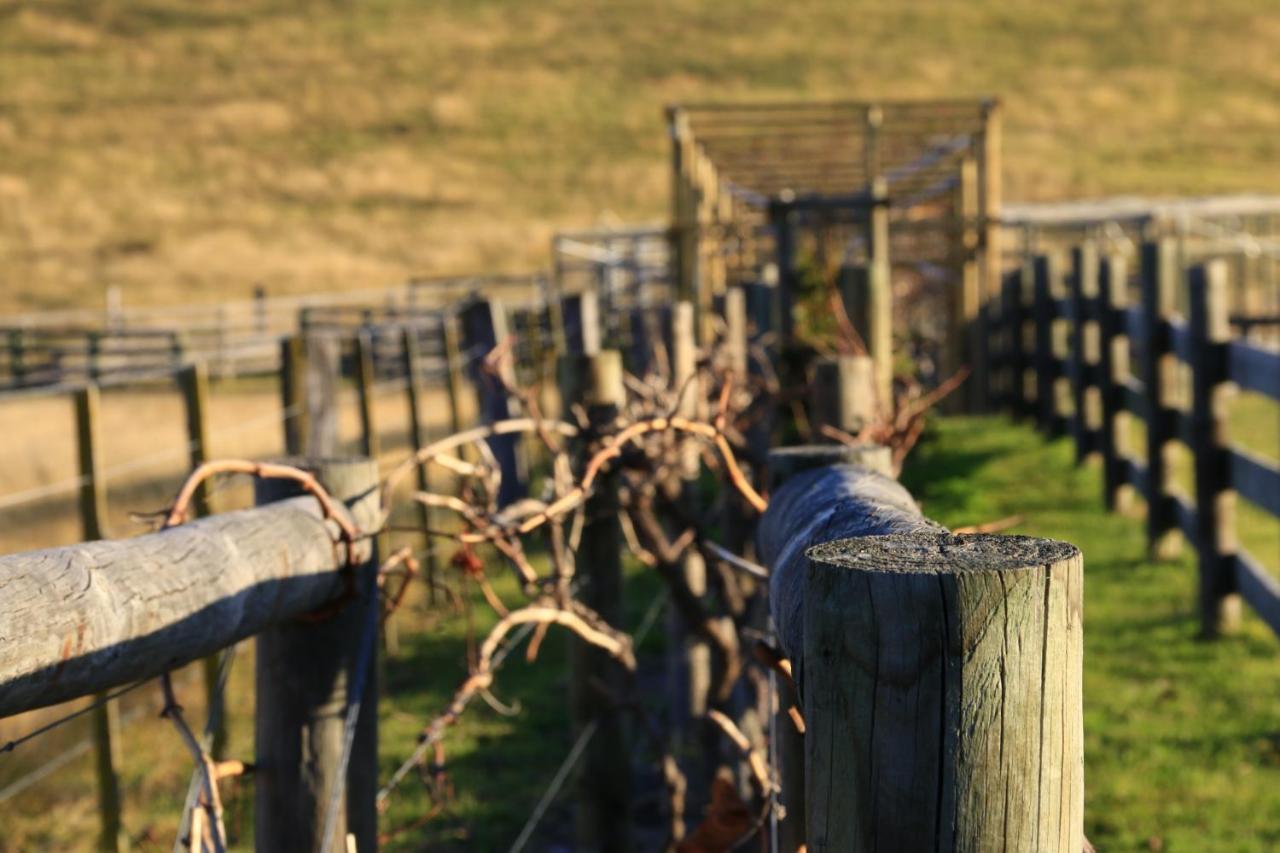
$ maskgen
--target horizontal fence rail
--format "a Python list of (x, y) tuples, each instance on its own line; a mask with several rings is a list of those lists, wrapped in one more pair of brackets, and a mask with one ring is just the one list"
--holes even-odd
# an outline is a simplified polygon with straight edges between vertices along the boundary
[[(1005, 276), (1001, 301), (986, 314), (987, 334), (993, 342), (994, 398), (1016, 416), (1034, 415), (1038, 425), (1051, 434), (1071, 434), (1081, 460), (1097, 452), (1102, 458), (1106, 505), (1123, 510), (1134, 493), (1146, 500), (1148, 541), (1154, 555), (1173, 554), (1178, 543), (1170, 534), (1181, 534), (1195, 549), (1199, 563), (1201, 624), (1206, 636), (1231, 629), (1240, 596), (1280, 635), (1280, 584), (1237, 542), (1235, 500), (1238, 495), (1272, 516), (1280, 517), (1280, 463), (1238, 447), (1228, 433), (1231, 398), (1236, 390), (1252, 392), (1280, 404), (1280, 349), (1236, 335), (1240, 325), (1229, 313), (1230, 267), (1224, 259), (1194, 265), (1181, 274), (1171, 238), (1143, 243), (1138, 254), (1139, 304), (1129, 305), (1128, 259), (1121, 253), (1098, 258), (1091, 242), (1074, 249), (1069, 270), (1055, 254), (1036, 255), (1032, 263)], [(1182, 494), (1173, 483), (1174, 441), (1186, 446), (1194, 461), (1194, 494)], [(1130, 446), (1130, 417), (1144, 425), (1147, 446), (1144, 458), (1134, 454)], [(1187, 305), (1186, 318), (1175, 312), (1178, 304)], [(1189, 394), (1183, 377), (1190, 375)]]

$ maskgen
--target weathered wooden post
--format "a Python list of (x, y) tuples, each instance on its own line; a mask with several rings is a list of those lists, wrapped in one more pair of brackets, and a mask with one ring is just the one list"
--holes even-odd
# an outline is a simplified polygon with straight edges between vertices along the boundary
[(267, 294), (265, 286), (261, 284), (256, 284), (253, 289), (252, 302), (252, 310), (255, 333), (260, 336), (266, 336), (268, 329), (268, 315)]
[(280, 342), (281, 380), (280, 390), (283, 413), (284, 443), (285, 453), (293, 455), (302, 453), (306, 435), (309, 429), (304, 394), (305, 354), (304, 341), (301, 335), (291, 335)]
[[(421, 351), (419, 340), (420, 329), (412, 325), (406, 325), (402, 331), (402, 350), (403, 368), (406, 379), (406, 403), (410, 417), (409, 430), (410, 447), (415, 456), (425, 445), (424, 438), (425, 432), (422, 416), (421, 390), (423, 386)], [(434, 606), (436, 599), (436, 580), (438, 561), (434, 548), (430, 548), (431, 537), (426, 531), (432, 530), (432, 509), (424, 503), (417, 503), (419, 518), (423, 528), (425, 544), (429, 602)], [(428, 491), (430, 486), (426, 465), (416, 465), (415, 470), (418, 491)]]
[(955, 348), (949, 372), (953, 373), (966, 363), (972, 372), (964, 390), (968, 411), (975, 412), (983, 405), (988, 378), (985, 342), (978, 320), (984, 300), (979, 261), (981, 239), (980, 224), (980, 188), (978, 161), (972, 156), (965, 156), (960, 165), (960, 194), (961, 237), (959, 265), (959, 287), (955, 294), (952, 335)]
[[(779, 704), (772, 725), (772, 735), (776, 740), (781, 772), (781, 797), (785, 813), (779, 825), (780, 850), (798, 851), (805, 844), (804, 733), (790, 713), (791, 708), (801, 706), (800, 697), (790, 684), (783, 682), (779, 687)], [(844, 464), (855, 464), (890, 476), (891, 456), (888, 447), (869, 444), (859, 448), (837, 445), (810, 445), (775, 449), (768, 454), (770, 492), (775, 494), (794, 476), (822, 467)], [(766, 561), (776, 560), (779, 556), (771, 550), (761, 554)]]
[[(210, 444), (208, 420), (208, 372), (204, 362), (195, 362), (183, 368), (177, 377), (184, 402), (189, 466), (193, 470), (210, 460)], [(222, 706), (222, 695), (218, 688), (221, 655), (215, 654), (202, 659), (202, 672), (208, 703), (208, 716), (215, 720), (210, 747), (210, 755), (219, 759), (224, 753), (227, 740), (226, 722)], [(211, 494), (207, 483), (202, 483), (193, 495), (192, 508), (196, 517), (206, 517), (214, 512)]]
[(593, 289), (579, 293), (564, 295), (561, 299), (561, 315), (563, 324), (564, 346), (562, 352), (589, 355), (599, 354), (601, 347), (601, 317), (598, 305), (598, 294)]
[(776, 200), (769, 203), (769, 221), (774, 233), (776, 263), (778, 272), (775, 307), (777, 314), (773, 326), (778, 332), (782, 349), (790, 345), (793, 332), (794, 318), (795, 268), (796, 214), (789, 202)]
[[(624, 710), (617, 706), (617, 697), (626, 691), (625, 674), (608, 654), (575, 638), (571, 646), (571, 699), (575, 736), (588, 726), (596, 725), (596, 732), (586, 749), (578, 781), (577, 835), (579, 850), (625, 851), (630, 848), (630, 777), (628, 735)], [(587, 518), (576, 560), (577, 597), (611, 625), (620, 625), (623, 615), (622, 533), (618, 517), (617, 477), (605, 473), (597, 482), (585, 508)], [(587, 410), (593, 434), (611, 424), (625, 401), (621, 353), (615, 349), (589, 355), (564, 357), (577, 369), (578, 400)], [(592, 445), (588, 435), (583, 451)]]
[(1029, 360), (1026, 350), (1026, 303), (1031, 281), (1031, 269), (1025, 264), (1011, 274), (1006, 282), (1005, 313), (1009, 338), (1009, 354), (1010, 412), (1016, 419), (1029, 415), (1026, 374)]
[(462, 402), (464, 396), (463, 385), (464, 378), (463, 373), (464, 363), (462, 358), (459, 338), (458, 317), (451, 312), (446, 312), (441, 318), (441, 324), (439, 332), (440, 344), (445, 366), (446, 389), (449, 401), (449, 425), (451, 434), (459, 432), (463, 429)]
[(1229, 459), (1229, 404), (1235, 389), (1228, 379), (1226, 346), (1230, 339), (1228, 272), (1224, 259), (1191, 268), (1189, 276), (1190, 296), (1189, 327), (1191, 339), (1193, 383), (1191, 421), (1192, 445), (1195, 460), (1196, 534), (1200, 583), (1200, 615), (1203, 635), (1211, 638), (1237, 629), (1242, 605), (1235, 580), (1234, 561), (1236, 550), (1236, 492), (1232, 489)]
[(562, 414), (567, 413), (574, 402), (582, 405), (588, 389), (582, 383), (590, 379), (590, 372), (584, 368), (585, 359), (601, 353), (601, 332), (596, 293), (592, 290), (583, 293), (566, 295), (561, 300), (561, 315), (564, 321), (563, 341), (564, 345), (557, 368), (557, 383), (561, 397)]
[(1099, 350), (1099, 376), (1102, 418), (1100, 433), (1100, 447), (1103, 459), (1104, 501), (1108, 510), (1126, 512), (1132, 508), (1134, 491), (1128, 481), (1127, 464), (1130, 454), (1130, 417), (1125, 406), (1124, 391), (1129, 375), (1130, 345), (1123, 314), (1128, 309), (1127, 266), (1124, 255), (1114, 254), (1102, 259), (1099, 271), (1099, 323), (1101, 334)]
[(867, 348), (875, 366), (877, 400), (887, 411), (892, 405), (893, 356), (892, 347), (892, 327), (893, 305), (889, 221), (889, 201), (887, 183), (884, 178), (878, 176), (872, 183), (867, 225), (869, 307), (869, 334)]
[(303, 401), (305, 406), (307, 431), (304, 436), (304, 447), (307, 455), (313, 457), (332, 457), (338, 450), (338, 421), (339, 387), (341, 376), (341, 362), (340, 341), (336, 334), (319, 331), (309, 334), (305, 340)]
[[(480, 398), (480, 405), (483, 421), (491, 423), (511, 417), (512, 407), (507, 391), (497, 379), (485, 373), (482, 363), (484, 356), (507, 337), (506, 317), (501, 305), (495, 300), (476, 299), (462, 309), (461, 320), (465, 347), (470, 355), (471, 375)], [(515, 434), (488, 437), (487, 442), (499, 464), (502, 477), (498, 504), (504, 507), (524, 495), (525, 485), (521, 473), (520, 449)], [(507, 383), (514, 387), (515, 382), (508, 363), (501, 368)]]
[(366, 328), (357, 333), (353, 341), (353, 349), (356, 383), (361, 429), (361, 454), (377, 461), (380, 453), (380, 438), (376, 422), (374, 343), (370, 330)]
[[(349, 832), (360, 850), (376, 850), (377, 733), (376, 634), (377, 618), (376, 555), (366, 564), (351, 568), (350, 597), (331, 610), (264, 630), (256, 639), (255, 844), (258, 849), (288, 851), (344, 850)], [(343, 501), (357, 518), (376, 518), (379, 508), (377, 463), (369, 459), (305, 460), (297, 463), (311, 471), (334, 498)], [(262, 505), (301, 494), (293, 481), (266, 480), (256, 483), (257, 504)], [(347, 766), (342, 767), (348, 712), (358, 702), (360, 706)], [(330, 846), (322, 847), (326, 824), (329, 828)], [(330, 807), (337, 790), (338, 807)]]
[[(697, 419), (702, 392), (696, 373), (695, 312), (692, 302), (676, 303), (672, 316), (672, 355), (674, 388), (683, 390), (677, 413), (684, 417)], [(711, 651), (707, 642), (695, 636), (684, 636), (684, 665), (688, 692), (686, 712), (691, 719), (702, 719), (706, 714), (711, 686)], [(705, 559), (697, 549), (688, 549), (682, 559), (681, 570), (688, 588), (693, 595), (700, 597), (707, 594), (707, 569)], [(701, 468), (697, 448), (686, 442), (679, 464), (686, 508), (693, 499), (693, 493)], [(682, 636), (685, 632), (676, 627), (676, 634)]]
[(874, 360), (865, 356), (839, 355), (817, 360), (810, 398), (811, 418), (815, 429), (823, 425), (828, 425), (845, 432), (856, 435), (865, 426), (875, 420), (877, 414)]
[(812, 850), (1033, 850), (1075, 853), (1083, 848), (1082, 565), (1078, 549), (1064, 543), (1019, 537), (913, 534), (847, 539), (810, 547), (805, 581), (803, 654), (800, 663), (806, 727), (807, 836)]
[[(119, 705), (115, 700), (103, 702), (104, 694), (94, 695), (95, 706), (91, 716), (92, 735), (94, 743), (100, 825), (99, 849), (115, 851), (128, 849), (129, 843), (121, 822), (121, 800), (118, 768), (121, 762)], [(76, 391), (74, 397), (80, 482), (79, 491), (79, 509), (83, 541), (91, 541), (107, 538), (107, 513), (105, 484), (101, 471), (99, 419), (100, 395), (97, 385), (89, 385)]]
[(27, 376), (26, 359), (26, 332), (21, 328), (13, 328), (7, 332), (10, 361), (9, 368), (14, 387), (23, 387), (26, 383)]
[(1179, 278), (1176, 257), (1176, 245), (1172, 239), (1164, 238), (1156, 242), (1145, 242), (1141, 248), (1141, 291), (1144, 334), (1142, 371), (1147, 407), (1145, 415), (1147, 447), (1147, 526), (1148, 546), (1153, 558), (1170, 559), (1181, 551), (1174, 500), (1171, 490), (1176, 454), (1174, 443), (1176, 432), (1170, 411), (1177, 388), (1177, 365), (1169, 337), (1168, 322), (1176, 307), (1176, 286)]
[(1056, 353), (1053, 333), (1056, 314), (1054, 301), (1058, 284), (1061, 278), (1059, 260), (1056, 255), (1039, 255), (1034, 260), (1034, 302), (1035, 344), (1034, 358), (1037, 416), (1038, 425), (1047, 434), (1055, 436), (1062, 433), (1063, 423), (1057, 411), (1057, 382), (1060, 372), (1060, 365)]
[(1098, 301), (1098, 255), (1096, 247), (1090, 240), (1072, 249), (1072, 272), (1070, 278), (1070, 289), (1072, 310), (1071, 335), (1069, 351), (1070, 378), (1074, 407), (1071, 429), (1075, 445), (1077, 463), (1081, 463), (1098, 452), (1097, 439), (1100, 419), (1097, 380), (1099, 353), (1098, 325), (1096, 321)]

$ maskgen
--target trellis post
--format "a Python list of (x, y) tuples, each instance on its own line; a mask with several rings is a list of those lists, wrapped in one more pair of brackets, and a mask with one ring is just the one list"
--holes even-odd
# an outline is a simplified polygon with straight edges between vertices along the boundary
[[(128, 849), (129, 845), (121, 823), (121, 802), (119, 774), (121, 733), (118, 700), (104, 701), (105, 693), (94, 695), (95, 704), (91, 717), (92, 736), (94, 741), (100, 827), (99, 849), (114, 851)], [(83, 541), (106, 539), (107, 517), (105, 482), (102, 476), (99, 421), (100, 395), (98, 387), (92, 384), (76, 391), (74, 397), (80, 481), (79, 504)]]
[[(306, 851), (322, 850), (323, 834), (329, 826), (331, 849), (344, 849), (351, 833), (359, 850), (377, 849), (377, 734), (376, 549), (370, 562), (350, 569), (350, 596), (327, 610), (264, 630), (256, 639), (255, 766), (255, 846), (261, 850)], [(377, 517), (379, 496), (377, 463), (368, 458), (296, 462), (312, 472), (334, 498), (345, 503), (357, 517)], [(281, 480), (259, 480), (254, 488), (258, 506), (301, 494), (296, 482)], [(348, 717), (356, 703), (360, 705), (347, 765), (342, 764)]]

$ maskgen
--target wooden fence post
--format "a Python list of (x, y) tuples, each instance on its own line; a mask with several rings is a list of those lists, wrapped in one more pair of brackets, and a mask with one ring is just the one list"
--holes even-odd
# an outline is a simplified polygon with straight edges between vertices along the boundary
[(1236, 494), (1231, 485), (1228, 407), (1235, 388), (1229, 381), (1226, 345), (1231, 339), (1229, 282), (1226, 262), (1220, 259), (1191, 269), (1189, 278), (1190, 294), (1189, 328), (1191, 337), (1193, 382), (1191, 425), (1195, 463), (1196, 523), (1202, 633), (1211, 638), (1238, 628), (1241, 604), (1234, 576), (1234, 558), (1236, 551)]
[(25, 385), (27, 376), (26, 361), (26, 335), (24, 330), (20, 328), (9, 329), (8, 336), (8, 344), (10, 359), (10, 370), (13, 386), (21, 388)]
[(1077, 463), (1082, 463), (1098, 451), (1099, 407), (1097, 380), (1099, 355), (1098, 314), (1098, 255), (1096, 247), (1090, 240), (1072, 249), (1072, 272), (1070, 279), (1072, 313), (1071, 336), (1069, 351), (1070, 379), (1074, 406), (1071, 429), (1075, 444)]
[(876, 397), (876, 379), (873, 360), (865, 356), (839, 355), (834, 357), (819, 359), (815, 365), (815, 374), (810, 396), (812, 426), (816, 431), (820, 426), (827, 425), (856, 436), (868, 423), (874, 420), (877, 412)]
[(1176, 244), (1171, 238), (1164, 238), (1156, 242), (1145, 242), (1141, 249), (1141, 284), (1143, 323), (1145, 336), (1143, 348), (1143, 380), (1147, 405), (1145, 421), (1147, 444), (1147, 533), (1150, 552), (1156, 559), (1168, 559), (1177, 555), (1181, 548), (1174, 501), (1171, 491), (1173, 469), (1176, 463), (1176, 450), (1173, 443), (1176, 435), (1172, 403), (1177, 390), (1177, 366), (1169, 335), (1168, 321), (1176, 306), (1176, 284), (1179, 278), (1176, 262)]
[(598, 305), (598, 294), (593, 289), (579, 293), (564, 295), (561, 299), (561, 314), (563, 325), (564, 347), (562, 352), (586, 355), (595, 355), (601, 351), (601, 317)]
[(893, 371), (892, 330), (893, 303), (889, 223), (889, 204), (887, 184), (883, 178), (877, 178), (872, 185), (872, 205), (869, 210), (867, 227), (869, 302), (869, 337), (867, 343), (868, 352), (875, 363), (877, 399), (885, 410), (891, 409), (893, 401), (892, 390)]
[[(497, 344), (507, 339), (507, 327), (505, 314), (500, 303), (495, 300), (483, 300), (477, 299), (462, 310), (463, 337), (472, 367), (470, 372), (480, 398), (482, 418), (485, 422), (491, 423), (511, 417), (511, 402), (507, 392), (498, 381), (484, 372), (481, 361)], [(489, 437), (487, 442), (499, 464), (502, 478), (498, 500), (500, 506), (505, 506), (525, 495), (525, 486), (521, 473), (520, 448), (515, 434)], [(514, 387), (514, 379), (507, 366), (505, 380)]]
[(281, 401), (283, 412), (284, 443), (285, 453), (291, 455), (301, 454), (308, 431), (307, 414), (304, 395), (305, 353), (302, 335), (292, 335), (281, 340), (280, 348), (281, 370)]
[(1083, 848), (1083, 755), (1081, 598), (1083, 574), (1079, 550), (1064, 543), (1019, 537), (913, 534), (842, 539), (809, 549), (804, 602), (803, 681), (806, 757), (807, 837), (813, 850), (1032, 850), (1076, 853)]
[(338, 423), (339, 385), (341, 378), (341, 358), (339, 338), (333, 334), (314, 332), (305, 337), (304, 380), (303, 399), (306, 411), (306, 427), (304, 448), (307, 455), (313, 457), (332, 457), (338, 451)]
[[(423, 383), (419, 337), (420, 329), (407, 324), (402, 331), (402, 349), (403, 367), (406, 379), (406, 402), (410, 417), (409, 430), (410, 448), (415, 455), (425, 447), (420, 394)], [(418, 502), (419, 519), (424, 531), (425, 552), (428, 586), (427, 595), (431, 605), (436, 604), (436, 581), (438, 562), (428, 531), (432, 529), (433, 515), (429, 506)], [(415, 468), (417, 490), (428, 491), (430, 487), (427, 466), (418, 464)]]
[[(193, 470), (211, 459), (208, 419), (208, 374), (206, 365), (203, 361), (190, 363), (178, 373), (177, 377), (184, 403), (189, 467)], [(221, 658), (218, 653), (202, 659), (202, 671), (210, 718), (217, 720), (212, 732), (210, 753), (215, 759), (224, 756), (227, 739), (227, 729), (222, 704), (222, 696), (218, 686)], [(193, 496), (192, 508), (196, 517), (205, 517), (215, 512), (207, 482), (200, 485)]]
[(439, 334), (442, 353), (446, 372), (445, 383), (449, 401), (449, 425), (451, 435), (460, 432), (463, 427), (462, 407), (463, 393), (463, 373), (465, 365), (462, 359), (457, 316), (450, 311), (442, 316)]
[(374, 346), (373, 339), (368, 329), (362, 329), (353, 339), (353, 348), (361, 430), (361, 454), (377, 462), (380, 454), (380, 438), (376, 422), (375, 399), (376, 388), (375, 371), (373, 352)]
[[(684, 389), (678, 413), (684, 417), (697, 419), (701, 393), (696, 373), (695, 312), (692, 302), (676, 303), (672, 316), (672, 353), (674, 388)], [(685, 638), (684, 664), (687, 678), (687, 706), (684, 710), (690, 719), (700, 719), (705, 716), (711, 683), (711, 651), (706, 641), (690, 636)], [(707, 569), (704, 557), (697, 549), (689, 549), (682, 558), (681, 565), (686, 585), (695, 596), (701, 597), (707, 593)], [(689, 444), (684, 450), (680, 465), (685, 501), (693, 500), (693, 491), (701, 469), (697, 448)]]
[(1024, 324), (1022, 313), (1021, 270), (1008, 273), (1004, 279), (1002, 293), (1002, 307), (1000, 318), (1004, 339), (1005, 405), (1012, 417), (1021, 417), (1024, 391), (1025, 361), (1023, 342)]
[[(800, 697), (789, 684), (783, 682), (778, 685), (778, 703), (771, 728), (772, 736), (776, 741), (780, 767), (782, 798), (785, 813), (779, 824), (779, 849), (785, 851), (799, 850), (805, 845), (804, 734), (789, 715), (789, 708), (800, 706)], [(792, 476), (817, 467), (842, 463), (860, 464), (887, 474), (892, 464), (888, 447), (867, 444), (864, 448), (854, 448), (843, 445), (812, 445), (776, 449), (769, 452), (769, 490), (773, 493)]]
[(557, 366), (557, 382), (561, 398), (562, 416), (568, 413), (572, 403), (582, 404), (587, 388), (581, 384), (591, 375), (583, 368), (585, 358), (597, 355), (601, 352), (601, 332), (596, 293), (592, 290), (583, 293), (564, 295), (561, 300), (561, 314), (564, 320), (564, 350)]
[(770, 202), (769, 221), (774, 233), (776, 262), (778, 274), (775, 307), (777, 316), (773, 326), (778, 331), (781, 349), (788, 347), (792, 340), (794, 321), (794, 303), (796, 272), (795, 267), (795, 213), (791, 206), (781, 201)]
[(1056, 398), (1057, 382), (1060, 370), (1055, 350), (1053, 332), (1056, 312), (1054, 302), (1056, 285), (1060, 278), (1060, 265), (1056, 255), (1039, 255), (1034, 260), (1034, 303), (1035, 345), (1034, 362), (1036, 381), (1036, 401), (1038, 426), (1052, 437), (1061, 434), (1063, 423), (1057, 412)]
[[(103, 702), (105, 693), (93, 696), (96, 706), (92, 712), (91, 727), (94, 744), (100, 826), (99, 849), (112, 851), (127, 850), (130, 844), (121, 824), (121, 799), (118, 767), (121, 763), (119, 706), (116, 700)], [(99, 423), (100, 395), (97, 385), (89, 385), (76, 391), (74, 397), (80, 482), (79, 491), (79, 506), (83, 541), (90, 541), (107, 538), (106, 484), (102, 476)]]
[(1126, 463), (1131, 454), (1130, 417), (1124, 405), (1124, 388), (1129, 376), (1130, 343), (1127, 334), (1123, 313), (1128, 307), (1127, 266), (1124, 256), (1114, 253), (1101, 261), (1099, 273), (1099, 323), (1101, 332), (1099, 374), (1102, 417), (1100, 444), (1103, 459), (1104, 501), (1108, 510), (1126, 512), (1132, 508), (1134, 491), (1128, 480)]
[[(626, 686), (623, 672), (608, 654), (575, 638), (571, 647), (572, 672), (571, 697), (575, 737), (589, 725), (596, 725), (596, 732), (586, 749), (578, 781), (577, 839), (580, 850), (624, 851), (630, 848), (630, 753), (624, 710), (617, 706), (617, 697), (605, 693), (621, 694)], [(604, 474), (588, 501), (582, 539), (576, 556), (578, 597), (611, 625), (621, 624), (623, 613), (622, 535), (619, 520), (616, 476)], [(578, 402), (586, 407), (593, 434), (611, 424), (625, 401), (621, 353), (614, 349), (592, 355), (567, 357), (577, 369)]]
[[(259, 634), (256, 641), (255, 845), (259, 850), (320, 851), (327, 819), (331, 824), (331, 850), (345, 850), (347, 834), (354, 835), (357, 850), (376, 850), (377, 732), (376, 551), (371, 563), (352, 569), (352, 596), (337, 612), (275, 626)], [(301, 460), (333, 497), (351, 506), (379, 501), (377, 464), (369, 459)], [(256, 484), (256, 502), (261, 505), (301, 494), (294, 482), (264, 479)], [(351, 704), (361, 704), (348, 766), (342, 767), (346, 718)], [(335, 786), (346, 786), (337, 808), (329, 812)]]
[(978, 161), (972, 156), (965, 156), (960, 165), (960, 221), (961, 237), (959, 268), (959, 285), (954, 294), (952, 333), (952, 359), (947, 373), (953, 373), (966, 363), (972, 371), (961, 395), (952, 395), (949, 406), (959, 410), (962, 395), (968, 412), (976, 412), (982, 407), (988, 380), (988, 368), (982, 328), (979, 323), (981, 308), (984, 301), (979, 259), (981, 239), (980, 224), (980, 190)]

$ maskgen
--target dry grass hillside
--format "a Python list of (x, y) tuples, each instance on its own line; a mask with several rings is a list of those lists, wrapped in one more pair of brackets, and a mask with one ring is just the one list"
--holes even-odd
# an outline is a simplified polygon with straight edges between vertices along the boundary
[(0, 1), (0, 312), (76, 304), (98, 306), (108, 285), (121, 285), (127, 303), (196, 301), (244, 295), (258, 281), (276, 293), (384, 283), (414, 273), (527, 268), (542, 263), (553, 228), (613, 219), (651, 219), (665, 214), (667, 193), (663, 103), (688, 99), (891, 97), (997, 94), (1008, 104), (1006, 141), (1008, 196), (1027, 199), (1133, 191), (1165, 193), (1280, 189), (1280, 57), (1280, 11), (1271, 0), (992, 2), (825, 0), (801, 4), (684, 2), (543, 3), (378, 1), (289, 3), (272, 0)]

